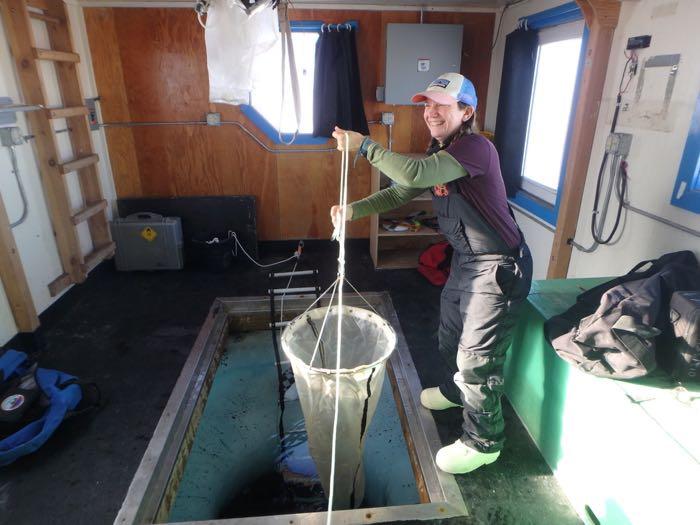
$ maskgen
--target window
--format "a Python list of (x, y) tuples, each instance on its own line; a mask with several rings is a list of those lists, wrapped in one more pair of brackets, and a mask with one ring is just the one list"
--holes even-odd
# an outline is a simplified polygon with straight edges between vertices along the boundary
[[(583, 56), (587, 43), (588, 34), (580, 9), (576, 3), (571, 2), (520, 19), (520, 34), (532, 32), (536, 34), (536, 42), (523, 36), (513, 40), (514, 53), (526, 53), (514, 66), (510, 64), (509, 91), (505, 98), (501, 94), (506, 110), (503, 120), (505, 124), (511, 119), (511, 125), (505, 125), (502, 130), (503, 152), (501, 162), (508, 167), (504, 174), (512, 203), (552, 225), (556, 224), (567, 161), (569, 140), (571, 136), (579, 82), (583, 65)], [(534, 55), (536, 59), (528, 64), (526, 58)], [(499, 100), (499, 123), (501, 120), (501, 100)]]
[[(242, 112), (275, 143), (280, 143), (279, 131), (283, 132), (283, 140), (289, 140), (296, 127), (296, 119), (294, 107), (294, 99), (289, 71), (289, 56), (286, 57), (285, 72), (284, 107), (282, 109), (282, 59), (281, 38), (276, 45), (255, 60), (253, 78), (255, 79), (251, 97), (250, 104), (241, 106)], [(304, 145), (325, 144), (328, 139), (323, 137), (313, 137), (313, 93), (316, 43), (323, 24), (319, 21), (291, 21), (290, 25), (299, 85), (300, 110), (301, 114), (299, 133), (294, 141), (294, 145)], [(350, 21), (345, 24), (357, 31), (357, 21)]]
[[(274, 47), (257, 58), (254, 67), (256, 80), (251, 95), (251, 106), (269, 123), (276, 129), (280, 129), (284, 133), (293, 133), (296, 128), (296, 122), (292, 86), (289, 69), (285, 69), (284, 108), (281, 108), (282, 85), (281, 56), (281, 38)], [(315, 48), (318, 37), (318, 32), (293, 32), (292, 38), (299, 83), (299, 92), (301, 107), (301, 120), (299, 134), (312, 134), (313, 89), (315, 62)], [(287, 55), (285, 68), (288, 68), (289, 57)]]
[(583, 28), (583, 22), (574, 22), (546, 29), (539, 32), (539, 44), (533, 86), (523, 164), (523, 190), (551, 205), (555, 204), (561, 173), (564, 168), (564, 155), (577, 75)]
[(696, 213), (700, 213), (700, 93), (696, 102), (695, 110), (691, 119), (690, 127), (671, 201), (673, 205), (692, 211)]

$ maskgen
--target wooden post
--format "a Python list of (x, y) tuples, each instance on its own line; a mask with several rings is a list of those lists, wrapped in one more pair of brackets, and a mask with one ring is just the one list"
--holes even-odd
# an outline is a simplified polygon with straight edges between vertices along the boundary
[(20, 332), (33, 332), (39, 325), (39, 321), (27, 281), (10, 226), (2, 198), (0, 198), (0, 275), (8, 301), (14, 317), (16, 326)]
[(586, 181), (591, 152), (607, 70), (615, 27), (619, 19), (620, 3), (616, 0), (576, 0), (582, 11), (589, 30), (589, 35), (581, 87), (575, 115), (574, 128), (566, 168), (566, 173), (563, 192), (549, 264), (547, 278), (565, 278), (568, 272), (572, 247), (567, 241), (575, 236), (583, 193)]

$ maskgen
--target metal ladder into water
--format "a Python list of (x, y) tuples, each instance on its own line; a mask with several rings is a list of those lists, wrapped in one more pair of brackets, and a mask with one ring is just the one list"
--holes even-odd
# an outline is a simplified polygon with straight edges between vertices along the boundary
[[(278, 379), (278, 383), (280, 414), (278, 428), (281, 446), (284, 451), (285, 434), (283, 421), (286, 391), (293, 384), (293, 380), (289, 385), (285, 385), (285, 379), (283, 371), (278, 339), (278, 329), (284, 328), (291, 322), (283, 319), (278, 320), (275, 305), (275, 300), (278, 296), (283, 299), (291, 293), (295, 299), (304, 298), (319, 300), (321, 290), (318, 281), (318, 269), (287, 272), (270, 272), (268, 293), (270, 298), (270, 326), (273, 343)], [(299, 277), (313, 277), (313, 286), (288, 287), (293, 279)], [(289, 278), (286, 288), (276, 287), (279, 279)]]

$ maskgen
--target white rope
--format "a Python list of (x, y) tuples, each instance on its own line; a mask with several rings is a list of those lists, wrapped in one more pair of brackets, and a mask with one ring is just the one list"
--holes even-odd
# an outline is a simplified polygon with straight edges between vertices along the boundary
[(357, 289), (347, 278), (345, 280), (360, 298), (378, 315), (381, 315), (377, 311), (367, 300)]
[[(327, 294), (330, 289), (334, 287), (337, 283), (337, 279), (332, 283), (331, 283), (325, 291), (312, 303), (309, 306), (302, 314), (297, 317), (299, 317), (303, 316), (306, 313), (318, 302)], [(329, 302), (329, 306), (331, 306), (330, 304)]]
[(296, 258), (297, 262), (299, 256), (297, 252), (290, 257), (280, 261), (268, 264), (262, 264), (253, 259), (250, 255), (245, 249), (238, 239), (236, 232), (229, 230), (228, 234), (229, 238), (233, 237), (237, 246), (239, 247), (248, 258), (248, 259), (259, 267), (266, 268), (274, 266), (285, 263), (292, 260)]
[(338, 282), (337, 278), (333, 284), (333, 289), (331, 295), (330, 301), (323, 319), (321, 328), (319, 332), (317, 340), (309, 365), (313, 367), (313, 364), (321, 343), (322, 337), (326, 324), (335, 294), (336, 290), (336, 286)]
[[(292, 145), (298, 136), (301, 120), (301, 105), (299, 91), (299, 84), (291, 32), (290, 25), (287, 14), (287, 6), (283, 1), (278, 7), (278, 14), (281, 36), (281, 49), (282, 53), (281, 68), (281, 85), (282, 91), (280, 113), (280, 121), (278, 131), (278, 138), (281, 143), (285, 145)], [(286, 67), (286, 57), (288, 51), (289, 57), (289, 66), (292, 91), (295, 114), (296, 130), (292, 133), (291, 139), (287, 141), (283, 138), (282, 129), (282, 124), (284, 112), (285, 94), (285, 89), (286, 81), (285, 77)]]
[(330, 484), (327, 518), (327, 525), (331, 524), (332, 509), (334, 494), (334, 484), (336, 460), (337, 437), (340, 389), (340, 370), (341, 362), (343, 298), (342, 294), (345, 277), (345, 251), (347, 196), (347, 185), (349, 162), (349, 137), (346, 131), (341, 161), (340, 201), (341, 209), (341, 221), (338, 238), (339, 245), (338, 268), (338, 284), (337, 339), (335, 404), (332, 442)]

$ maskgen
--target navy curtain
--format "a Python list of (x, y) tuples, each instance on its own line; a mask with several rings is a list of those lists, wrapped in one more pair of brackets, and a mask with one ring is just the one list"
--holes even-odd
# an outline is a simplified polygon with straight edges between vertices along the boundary
[(508, 196), (513, 198), (522, 185), (522, 169), (530, 106), (539, 39), (536, 31), (532, 30), (518, 29), (508, 35), (506, 40), (495, 133), (495, 146), (499, 153), (501, 168)]
[(345, 28), (322, 31), (316, 45), (316, 66), (314, 84), (313, 133), (315, 137), (331, 137), (335, 125), (367, 135), (369, 131), (363, 105), (355, 35), (354, 31)]

